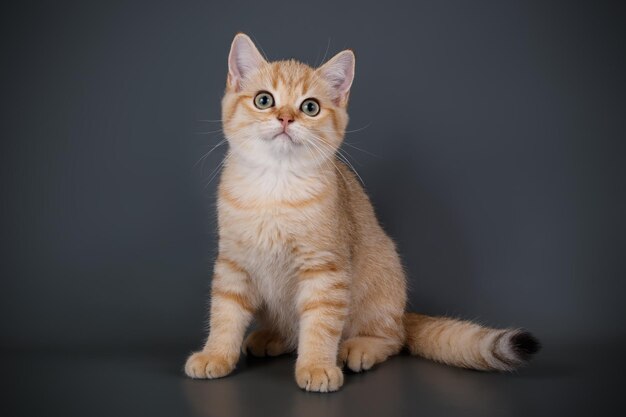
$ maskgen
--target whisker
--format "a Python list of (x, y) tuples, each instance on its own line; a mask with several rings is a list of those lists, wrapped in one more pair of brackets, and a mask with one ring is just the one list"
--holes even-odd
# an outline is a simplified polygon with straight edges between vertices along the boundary
[(205, 186), (205, 190), (221, 171), (225, 165), (226, 161), (231, 157), (231, 153), (228, 153), (225, 157), (213, 170), (209, 175), (210, 177), (206, 185)]
[(197, 161), (193, 166), (195, 168), (199, 163), (207, 158), (212, 152), (225, 143), (226, 143), (227, 139), (223, 139), (216, 145), (212, 148)]
[(344, 142), (341, 143), (344, 144), (353, 148), (360, 151), (375, 157), (379, 157), (380, 159), (380, 156), (372, 153), (368, 151), (353, 145), (350, 143), (344, 141)]
[[(347, 165), (355, 174), (359, 179), (363, 186), (366, 186), (362, 178), (352, 163), (348, 160), (347, 156), (343, 155), (341, 149), (338, 148), (335, 153), (339, 159)], [(333, 150), (333, 147), (321, 137), (315, 135), (311, 135), (319, 140), (321, 144), (325, 145), (329, 150)], [(353, 158), (347, 151), (343, 150), (346, 154)]]
[[(318, 159), (315, 154), (309, 146), (307, 141), (303, 141), (302, 143), (307, 151), (311, 156), (313, 158), (315, 165), (319, 168), (317, 169), (321, 169), (321, 163)], [(321, 177), (324, 178), (326, 177)]]
[(326, 49), (322, 58), (320, 62), (316, 62), (315, 66), (313, 67), (317, 67), (320, 65), (324, 63), (328, 53), (331, 41), (331, 39), (329, 36), (327, 44)]
[(209, 180), (205, 186), (205, 189), (210, 185), (213, 180), (221, 171), (224, 166), (225, 162), (225, 159), (218, 164), (218, 165), (212, 172), (212, 174), (209, 179)]
[[(209, 186), (211, 182), (215, 179), (225, 165), (228, 160), (234, 155), (233, 151), (232, 150), (227, 153), (225, 157), (218, 165), (209, 175), (210, 176), (209, 180), (205, 186), (205, 189)], [(242, 146), (249, 142), (253, 138), (247, 138), (247, 139), (243, 141)]]
[(210, 131), (204, 132), (196, 132), (193, 134), (200, 135), (204, 135), (216, 133), (221, 132), (223, 132), (223, 129), (219, 129), (217, 130)]
[[(342, 177), (343, 178), (346, 183), (347, 181), (347, 180), (339, 168), (332, 159), (331, 157), (329, 160)], [(309, 141), (310, 144), (316, 148), (317, 148), (320, 153), (320, 155), (324, 155), (323, 148), (318, 147), (320, 146), (319, 142), (317, 145), (314, 141)], [(334, 151), (329, 154), (334, 154)], [(317, 138), (314, 134), (312, 136)]]
[(269, 62), (269, 59), (267, 55), (261, 45), (258, 41), (256, 37), (252, 34), (251, 35), (254, 41), (254, 44), (256, 44), (260, 50), (265, 59), (265, 60)]
[[(343, 131), (345, 132), (343, 133), (353, 133), (361, 131), (371, 126), (371, 123), (366, 124), (366, 125), (356, 129)], [(331, 133), (335, 133), (336, 131), (337, 130), (327, 129), (329, 130), (323, 129), (314, 129), (321, 132)]]

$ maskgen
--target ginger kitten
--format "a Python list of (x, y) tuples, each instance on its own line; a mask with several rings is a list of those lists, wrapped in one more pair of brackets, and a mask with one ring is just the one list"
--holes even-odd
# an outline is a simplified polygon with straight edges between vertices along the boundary
[[(524, 364), (539, 348), (537, 340), (528, 332), (517, 329), (490, 329), (473, 323), (406, 312), (406, 278), (394, 244), (379, 225), (370, 201), (353, 172), (334, 156), (342, 141), (348, 121), (347, 108), (349, 92), (354, 77), (355, 57), (351, 50), (341, 52), (317, 69), (295, 61), (266, 62), (248, 36), (239, 33), (233, 40), (228, 61), (229, 67), (226, 91), (222, 101), (223, 127), (229, 146), (219, 186), (218, 204), (219, 250), (213, 273), (210, 316), (210, 333), (203, 349), (188, 358), (184, 371), (192, 378), (218, 378), (228, 375), (234, 369), (242, 350), (256, 356), (275, 356), (297, 350), (295, 377), (297, 384), (308, 391), (337, 391), (343, 384), (342, 365), (356, 372), (367, 370), (406, 347), (414, 354), (452, 365), (473, 369), (511, 371)], [(244, 339), (246, 329), (254, 318), (260, 327)]]

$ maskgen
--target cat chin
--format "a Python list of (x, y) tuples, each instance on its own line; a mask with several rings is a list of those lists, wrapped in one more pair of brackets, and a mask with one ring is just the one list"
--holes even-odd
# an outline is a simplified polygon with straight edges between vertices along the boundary
[(300, 170), (308, 170), (319, 166), (321, 162), (325, 159), (325, 155), (316, 155), (316, 157), (312, 157), (312, 150), (306, 146), (299, 140), (289, 136), (280, 133), (273, 136), (262, 136), (255, 138), (233, 141), (231, 143), (235, 151), (236, 159), (248, 166), (257, 166), (264, 169), (271, 168), (284, 168)]
[(292, 137), (284, 133), (281, 133), (266, 141), (270, 148), (273, 154), (279, 156), (283, 156), (288, 155), (293, 157), (298, 155), (301, 151), (302, 145), (294, 140)]

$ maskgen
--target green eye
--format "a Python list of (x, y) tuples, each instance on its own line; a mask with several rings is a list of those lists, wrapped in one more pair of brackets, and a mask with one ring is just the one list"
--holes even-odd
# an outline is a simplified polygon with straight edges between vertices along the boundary
[(273, 106), (274, 105), (274, 101), (273, 97), (270, 93), (266, 92), (260, 92), (255, 96), (254, 101), (254, 103), (257, 108), (262, 110), (267, 109)]
[(307, 115), (313, 117), (318, 115), (320, 111), (320, 106), (316, 99), (307, 99), (302, 103), (301, 108), (302, 112), (303, 112)]

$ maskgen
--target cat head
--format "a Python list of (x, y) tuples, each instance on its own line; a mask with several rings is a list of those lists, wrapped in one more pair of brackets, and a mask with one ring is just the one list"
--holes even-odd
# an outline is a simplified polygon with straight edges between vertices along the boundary
[(350, 88), (354, 77), (355, 57), (351, 50), (343, 50), (317, 69), (293, 60), (272, 62), (267, 62), (247, 35), (240, 33), (233, 40), (228, 60), (228, 74), (226, 90), (222, 103), (222, 116), (224, 132), (233, 153), (249, 163), (264, 166), (315, 166), (332, 157), (342, 141), (348, 121), (347, 108)]

